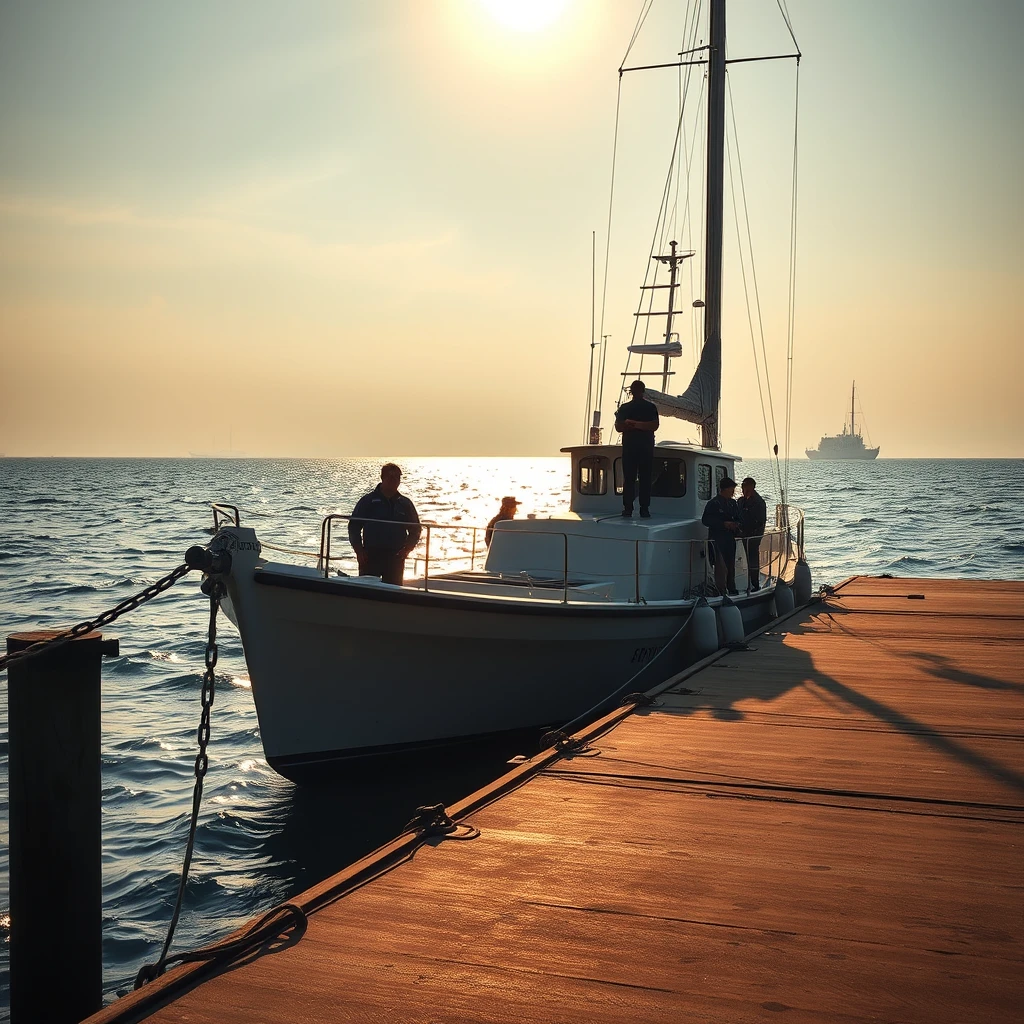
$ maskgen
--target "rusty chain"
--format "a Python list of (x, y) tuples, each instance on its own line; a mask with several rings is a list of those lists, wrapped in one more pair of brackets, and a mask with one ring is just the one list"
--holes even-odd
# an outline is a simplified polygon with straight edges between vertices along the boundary
[(207, 747), (210, 737), (210, 717), (215, 691), (215, 672), (218, 659), (218, 649), (216, 637), (216, 621), (220, 603), (227, 591), (222, 580), (207, 576), (201, 587), (210, 598), (210, 614), (201, 699), (202, 710), (197, 731), (198, 752), (195, 762), (195, 780), (189, 830), (174, 908), (161, 954), (155, 963), (144, 965), (137, 974), (134, 986), (137, 989), (165, 973), (170, 948), (179, 918), (192, 858), (205, 777), (209, 766)]
[(20, 651), (0, 656), (0, 672), (13, 662), (37, 655), (67, 643), (91, 632), (102, 628), (126, 613), (133, 610), (167, 590), (178, 580), (192, 570), (189, 565), (184, 563), (139, 593), (125, 600), (91, 620), (85, 620), (52, 637), (34, 644)]

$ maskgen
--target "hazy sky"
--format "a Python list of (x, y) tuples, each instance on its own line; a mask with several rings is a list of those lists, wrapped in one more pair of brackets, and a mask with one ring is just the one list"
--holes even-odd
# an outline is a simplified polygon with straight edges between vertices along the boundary
[[(0, 454), (179, 455), (232, 448), (250, 455), (547, 455), (582, 438), (591, 324), (591, 232), (603, 254), (618, 68), (640, 9), (640, 0), (552, 0), (546, 26), (511, 26), (499, 0), (140, 1), (5, 0), (0, 10)], [(1024, 5), (1017, 0), (788, 0), (801, 62), (799, 262), (791, 440), (795, 454), (840, 428), (855, 377), (871, 440), (887, 456), (1024, 456), (1022, 373), (1024, 110)], [(794, 67), (784, 61), (732, 66), (732, 81), (779, 432), (783, 437), (789, 197)], [(605, 332), (611, 334), (604, 409), (613, 409), (671, 143), (677, 84), (673, 71), (625, 76)], [(725, 449), (758, 458), (766, 449), (730, 210), (727, 219), (722, 437)], [(789, 52), (793, 48), (774, 0), (729, 0), (730, 57)], [(658, 1), (630, 61), (672, 61), (686, 4)], [(694, 429), (677, 421), (658, 436), (685, 439)], [(687, 357), (676, 362), (678, 391), (693, 369)]]

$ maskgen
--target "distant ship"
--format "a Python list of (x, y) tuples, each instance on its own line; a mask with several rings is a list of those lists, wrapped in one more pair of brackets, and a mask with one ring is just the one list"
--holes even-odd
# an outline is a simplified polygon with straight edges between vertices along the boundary
[(851, 414), (848, 432), (844, 421), (843, 431), (840, 435), (825, 436), (821, 438), (818, 448), (804, 450), (810, 460), (873, 460), (879, 455), (880, 447), (870, 448), (865, 446), (862, 435), (855, 429), (855, 383), (854, 381), (851, 397)]

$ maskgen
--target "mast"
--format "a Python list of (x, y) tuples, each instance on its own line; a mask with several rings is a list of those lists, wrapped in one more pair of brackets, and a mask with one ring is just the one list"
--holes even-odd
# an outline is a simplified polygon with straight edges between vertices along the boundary
[(852, 385), (851, 400), (851, 435), (856, 434), (855, 427), (855, 380)]
[[(711, 0), (708, 63), (707, 187), (706, 198), (705, 279), (705, 333), (704, 348), (712, 347), (711, 354), (717, 353), (719, 368), (721, 357), (722, 262), (724, 207), (724, 166), (726, 59), (726, 0)], [(710, 413), (701, 426), (703, 448), (720, 449), (719, 432), (720, 371)]]

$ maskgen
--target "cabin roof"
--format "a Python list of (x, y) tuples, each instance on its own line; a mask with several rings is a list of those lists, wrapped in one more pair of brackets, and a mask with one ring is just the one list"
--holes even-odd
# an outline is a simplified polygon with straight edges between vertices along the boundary
[[(742, 462), (742, 457), (722, 451), (711, 449), (707, 449), (699, 445), (668, 440), (658, 442), (655, 447), (657, 451), (665, 452), (676, 451), (706, 456), (710, 458), (728, 459), (738, 462)], [(560, 448), (561, 453), (574, 453), (587, 451), (599, 454), (608, 451), (621, 451), (621, 445), (607, 444), (596, 445), (586, 444), (581, 444)]]

